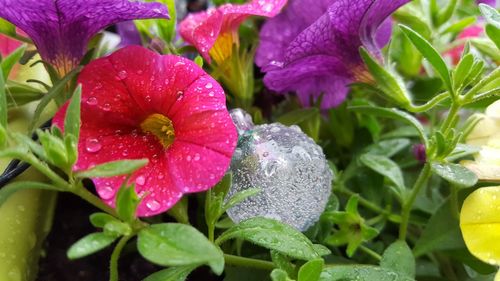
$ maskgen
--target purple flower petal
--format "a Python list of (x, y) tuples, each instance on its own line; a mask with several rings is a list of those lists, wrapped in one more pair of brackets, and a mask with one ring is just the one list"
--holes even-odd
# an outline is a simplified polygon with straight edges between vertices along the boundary
[(296, 91), (304, 105), (308, 105), (311, 97), (315, 99), (324, 93), (322, 108), (327, 108), (340, 104), (345, 98), (347, 91), (347, 84), (365, 71), (359, 52), (359, 47), (364, 46), (376, 56), (379, 52), (379, 48), (387, 43), (391, 32), (389, 16), (398, 8), (410, 0), (363, 0), (355, 1), (339, 0), (321, 1), (322, 11), (304, 12), (303, 7), (308, 4), (313, 8), (315, 2), (303, 0), (296, 0), (280, 15), (265, 24), (261, 32), (261, 41), (256, 58), (256, 62), (266, 74), (264, 81), (267, 87), (278, 92)]
[(140, 35), (133, 21), (124, 21), (126, 22), (121, 22), (116, 25), (117, 29), (117, 33), (118, 33), (121, 39), (120, 44), (123, 47), (131, 45), (142, 45), (142, 43)]
[(55, 65), (64, 72), (68, 70), (79, 62), (85, 52), (88, 41), (98, 32), (107, 26), (120, 22), (134, 19), (157, 18), (169, 18), (167, 8), (159, 3), (146, 3), (135, 1), (119, 0), (0, 0), (0, 16), (16, 25), (29, 35), (37, 47), (43, 59)]
[(497, 3), (497, 1), (495, 0), (476, 0), (476, 2), (479, 6), (479, 4), (484, 4), (488, 5), (492, 7), (496, 7)]

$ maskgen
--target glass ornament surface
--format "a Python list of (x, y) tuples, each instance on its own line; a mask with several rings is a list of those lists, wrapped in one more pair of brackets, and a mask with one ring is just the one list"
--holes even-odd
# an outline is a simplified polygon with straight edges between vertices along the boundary
[(241, 191), (252, 188), (257, 188), (261, 190), (257, 195), (250, 197), (227, 211), (230, 218), (236, 223), (249, 218), (260, 216), (279, 220), (292, 226), (303, 232), (318, 220), (328, 201), (331, 191), (331, 186), (333, 175), (321, 147), (318, 145), (297, 126), (288, 127), (279, 123), (260, 125), (254, 126), (249, 115), (241, 109), (235, 109), (230, 112), (239, 134), (239, 141), (231, 162), (232, 184), (228, 193), (226, 200)]

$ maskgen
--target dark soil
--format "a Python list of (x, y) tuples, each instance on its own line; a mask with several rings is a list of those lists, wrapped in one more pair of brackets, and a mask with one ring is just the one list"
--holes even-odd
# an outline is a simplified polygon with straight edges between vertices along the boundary
[[(38, 281), (105, 281), (109, 279), (109, 260), (113, 248), (111, 247), (90, 256), (76, 260), (69, 260), (66, 256), (67, 249), (75, 242), (82, 237), (92, 232), (101, 231), (91, 225), (88, 218), (91, 213), (99, 211), (97, 209), (74, 195), (66, 193), (60, 193), (58, 199), (58, 204), (56, 209), (53, 227), (46, 241), (45, 248), (45, 255), (41, 258)], [(147, 261), (139, 255), (133, 241), (125, 249), (119, 261), (120, 281), (138, 281), (163, 268)], [(201, 267), (193, 272), (187, 280), (201, 280), (205, 281), (220, 280), (222, 279), (212, 274), (209, 269), (205, 267)]]

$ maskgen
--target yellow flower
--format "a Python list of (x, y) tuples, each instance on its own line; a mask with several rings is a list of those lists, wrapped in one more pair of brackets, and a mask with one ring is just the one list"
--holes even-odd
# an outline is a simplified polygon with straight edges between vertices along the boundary
[(473, 171), (478, 176), (479, 180), (493, 182), (500, 181), (500, 99), (489, 106), (484, 114), (479, 115), (484, 118), (477, 124), (467, 139), (467, 144), (472, 145), (481, 146), (481, 150), (475, 155), (475, 161), (465, 160), (461, 164)]

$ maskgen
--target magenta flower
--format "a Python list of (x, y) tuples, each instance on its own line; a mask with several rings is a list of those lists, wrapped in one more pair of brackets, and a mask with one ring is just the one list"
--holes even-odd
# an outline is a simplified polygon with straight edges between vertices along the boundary
[(137, 1), (121, 0), (0, 0), (0, 17), (9, 21), (27, 33), (35, 43), (42, 58), (56, 66), (61, 73), (66, 73), (76, 66), (85, 53), (88, 42), (95, 34), (107, 26), (126, 20), (152, 18), (169, 18), (167, 8), (159, 3), (145, 3)]
[(284, 12), (267, 22), (263, 27), (260, 34), (261, 41), (256, 56), (256, 62), (266, 74), (263, 81), (267, 87), (280, 93), (295, 91), (303, 105), (310, 105), (311, 100), (316, 100), (323, 94), (321, 108), (331, 108), (343, 102), (348, 91), (347, 85), (353, 81), (365, 81), (369, 79), (358, 50), (362, 45), (375, 56), (379, 55), (380, 48), (388, 42), (391, 31), (391, 23), (387, 18), (397, 9), (410, 0), (360, 0), (356, 1), (326, 0), (315, 1), (311, 0), (293, 0)]
[(241, 5), (226, 4), (214, 9), (209, 10), (188, 15), (180, 24), (179, 31), (184, 40), (195, 46), (202, 56), (209, 62), (211, 56), (219, 65), (231, 55), (233, 43), (238, 44), (238, 40), (237, 31), (240, 24), (248, 17), (253, 15), (257, 16), (272, 17), (279, 13), (283, 6), (286, 4), (287, 0), (253, 0), (249, 3)]
[[(144, 198), (138, 208), (137, 216), (150, 216), (163, 212), (173, 206), (183, 194), (207, 190), (212, 187), (221, 179), (228, 168), (237, 140), (236, 129), (226, 108), (224, 91), (218, 83), (193, 62), (184, 58), (172, 55), (160, 55), (139, 46), (130, 46), (119, 50), (109, 56), (95, 60), (83, 68), (78, 80), (82, 84), (81, 129), (78, 150), (79, 155), (74, 170), (85, 170), (97, 164), (116, 160), (149, 158), (149, 164), (133, 174), (130, 181), (135, 183), (136, 192)], [(115, 196), (125, 177), (120, 176), (109, 178), (93, 178), (99, 196), (109, 205), (114, 205)], [(54, 124), (63, 127), (66, 105), (54, 117)]]

